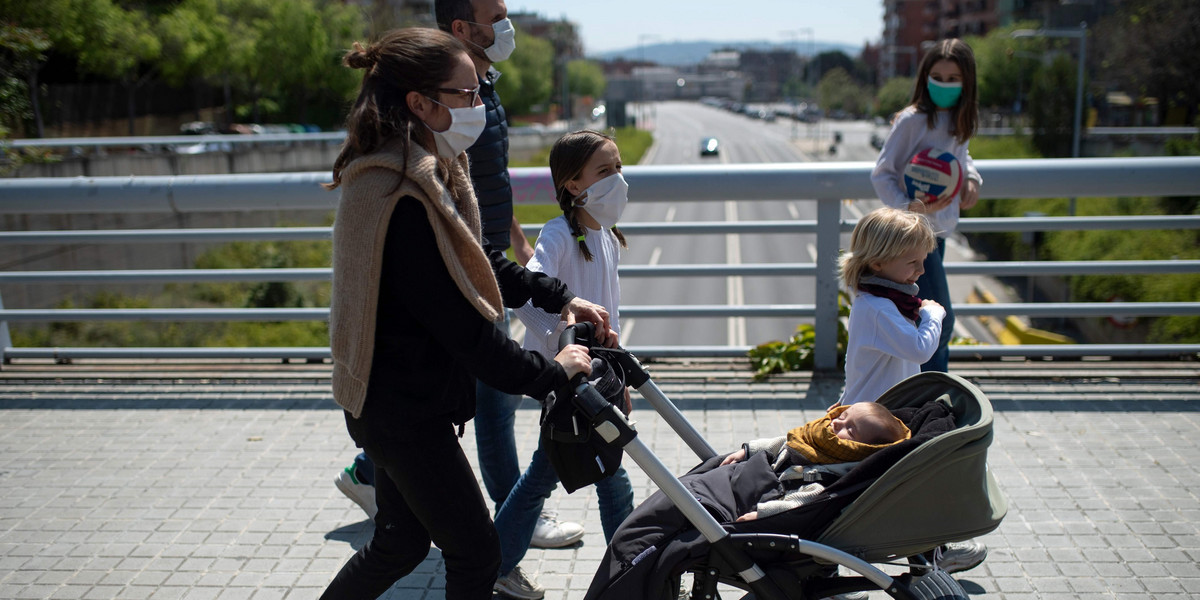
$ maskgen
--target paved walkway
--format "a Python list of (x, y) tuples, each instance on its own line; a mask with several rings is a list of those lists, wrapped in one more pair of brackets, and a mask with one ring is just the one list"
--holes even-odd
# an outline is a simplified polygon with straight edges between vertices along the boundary
[[(361, 511), (332, 486), (333, 477), (356, 453), (330, 398), (327, 365), (281, 365), (264, 362), (193, 365), (20, 364), (0, 369), (0, 599), (96, 598), (245, 599), (315, 599), (344, 561), (370, 537), (371, 530)], [(983, 538), (991, 550), (985, 565), (958, 577), (973, 597), (989, 599), (1200, 598), (1200, 363), (954, 363), (951, 370), (979, 384), (996, 407), (995, 438), (989, 462), (1012, 507), (1001, 529)], [(726, 363), (648, 363), (656, 381), (714, 446), (727, 449), (747, 438), (771, 435), (817, 416), (839, 395), (840, 383), (793, 375), (758, 384)], [(530, 552), (522, 565), (548, 589), (547, 599), (580, 598), (602, 553), (603, 542), (593, 495), (582, 491), (569, 495), (557, 492), (549, 502), (561, 518), (584, 522), (589, 532), (578, 547)], [(674, 472), (683, 472), (697, 461), (643, 401), (635, 412), (641, 437)], [(443, 567), (435, 548), (417, 572), (397, 584), (383, 598), (421, 600), (443, 598)], [(527, 458), (535, 444), (537, 412), (531, 400), (518, 416), (518, 449)], [(638, 502), (652, 492), (650, 481), (631, 465)], [(471, 431), (462, 440), (470, 457), (475, 453)]]

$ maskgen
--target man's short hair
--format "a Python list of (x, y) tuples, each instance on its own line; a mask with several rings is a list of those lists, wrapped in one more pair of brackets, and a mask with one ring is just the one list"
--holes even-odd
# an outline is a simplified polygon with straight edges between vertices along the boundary
[(451, 25), (454, 20), (475, 21), (474, 8), (471, 0), (435, 0), (434, 6), (435, 18), (438, 26), (441, 30), (451, 32)]

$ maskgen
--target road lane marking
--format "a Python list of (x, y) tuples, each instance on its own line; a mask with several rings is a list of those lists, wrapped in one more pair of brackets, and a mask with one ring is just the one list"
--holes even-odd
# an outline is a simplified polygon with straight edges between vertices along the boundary
[[(728, 344), (735, 346), (746, 346), (746, 322), (745, 317), (730, 317), (727, 322)], [(732, 276), (727, 278), (727, 303), (731, 306), (740, 306), (745, 304), (744, 283), (742, 276)], [(731, 265), (738, 265), (742, 263), (740, 251), (740, 234), (726, 234), (726, 264)], [(736, 222), (738, 218), (736, 201), (725, 201), (725, 219), (729, 222)]]
[(816, 247), (813, 243), (807, 243), (806, 249), (811, 258), (812, 262), (816, 263), (818, 255)]

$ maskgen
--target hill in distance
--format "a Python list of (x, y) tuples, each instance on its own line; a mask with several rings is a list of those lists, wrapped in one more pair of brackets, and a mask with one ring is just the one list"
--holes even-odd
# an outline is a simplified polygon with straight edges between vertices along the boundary
[[(802, 56), (808, 56), (812, 50), (807, 40), (793, 42), (789, 41), (780, 43), (759, 40), (755, 41), (689, 41), (661, 42), (634, 47), (587, 54), (588, 58), (599, 60), (612, 60), (618, 58), (624, 58), (628, 60), (644, 60), (666, 65), (678, 66), (698, 64), (713, 51), (725, 48), (761, 50), (782, 49), (790, 49)], [(862, 48), (846, 44), (817, 41), (814, 44), (816, 54), (829, 51), (841, 51), (851, 57), (857, 56)]]

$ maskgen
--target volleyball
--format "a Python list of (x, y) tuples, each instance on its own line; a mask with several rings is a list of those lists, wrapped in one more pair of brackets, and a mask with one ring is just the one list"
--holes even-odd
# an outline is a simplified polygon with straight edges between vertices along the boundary
[(958, 194), (963, 182), (962, 163), (950, 152), (935, 148), (929, 148), (921, 151), (914, 155), (904, 170), (903, 179), (908, 197), (916, 199), (918, 191), (925, 194), (924, 202), (930, 202), (952, 198)]

